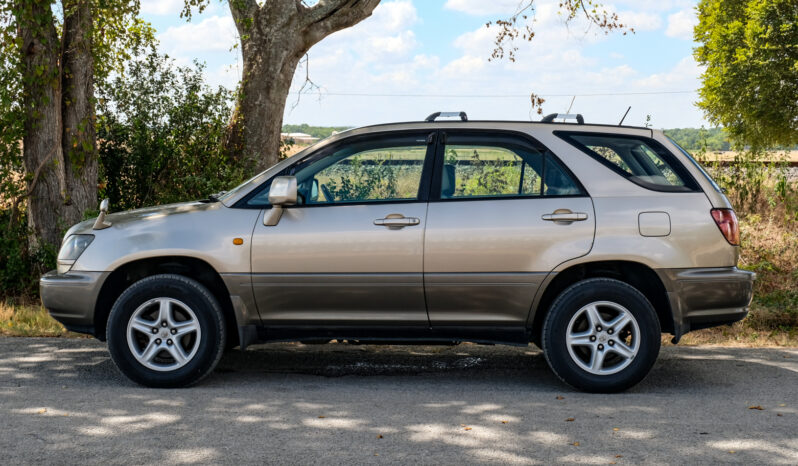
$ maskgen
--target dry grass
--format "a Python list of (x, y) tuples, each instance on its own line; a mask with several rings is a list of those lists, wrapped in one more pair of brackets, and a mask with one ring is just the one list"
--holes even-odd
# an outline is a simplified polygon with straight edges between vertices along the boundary
[(67, 331), (60, 323), (53, 319), (41, 305), (37, 303), (16, 304), (0, 303), (0, 335), (11, 336), (59, 337), (81, 337), (82, 335)]

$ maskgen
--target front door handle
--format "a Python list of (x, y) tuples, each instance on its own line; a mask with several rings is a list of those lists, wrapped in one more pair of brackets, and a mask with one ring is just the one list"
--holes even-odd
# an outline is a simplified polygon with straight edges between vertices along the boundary
[(420, 218), (410, 217), (405, 217), (401, 214), (391, 214), (383, 218), (374, 220), (374, 225), (381, 226), (385, 226), (389, 228), (394, 229), (402, 228), (408, 226), (418, 225), (420, 222)]
[(543, 220), (566, 224), (576, 221), (583, 221), (587, 219), (587, 214), (580, 212), (573, 212), (568, 209), (558, 209), (551, 213), (542, 215)]

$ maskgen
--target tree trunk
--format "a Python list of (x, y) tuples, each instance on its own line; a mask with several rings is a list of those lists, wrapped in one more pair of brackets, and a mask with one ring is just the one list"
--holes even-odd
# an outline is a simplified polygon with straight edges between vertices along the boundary
[(280, 136), (284, 110), (295, 70), (300, 60), (313, 45), (334, 32), (354, 25), (371, 15), (380, 0), (321, 0), (310, 8), (297, 0), (269, 0), (259, 7), (255, 0), (229, 0), (229, 6), (238, 29), (243, 59), (243, 74), (235, 111), (230, 126), (226, 143), (227, 152), (241, 159), (252, 160), (257, 171), (264, 170), (278, 161), (280, 149)]
[(33, 0), (24, 8), (19, 8), (17, 19), (22, 46), (24, 76), (23, 83), (23, 103), (26, 113), (23, 142), (23, 156), (29, 194), (27, 198), (27, 212), (34, 243), (47, 243), (54, 246), (60, 243), (63, 224), (60, 215), (63, 202), (62, 192), (65, 184), (63, 174), (64, 159), (61, 144), (61, 109), (58, 56), (60, 47), (50, 7), (49, 0)]
[(94, 58), (92, 52), (92, 18), (89, 0), (63, 1), (65, 14), (62, 43), (62, 116), (63, 120), (62, 144), (65, 161), (64, 168), (65, 187), (64, 198), (65, 207), (63, 213), (66, 224), (71, 225), (82, 220), (83, 214), (86, 210), (97, 208), (97, 191), (98, 161), (95, 128), (94, 97)]

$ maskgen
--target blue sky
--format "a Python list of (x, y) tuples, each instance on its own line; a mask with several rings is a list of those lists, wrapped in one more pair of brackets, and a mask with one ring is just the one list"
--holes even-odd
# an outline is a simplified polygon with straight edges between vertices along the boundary
[[(636, 30), (634, 35), (606, 34), (579, 21), (566, 26), (557, 12), (557, 1), (536, 1), (534, 29), (537, 36), (529, 43), (520, 43), (515, 64), (506, 60), (488, 62), (496, 29), (485, 29), (485, 22), (506, 17), (514, 12), (520, 0), (383, 0), (371, 17), (352, 28), (334, 34), (313, 47), (309, 53), (310, 78), (322, 89), (306, 95), (290, 95), (283, 121), (321, 125), (363, 125), (383, 122), (419, 120), (433, 111), (467, 111), (471, 119), (539, 119), (539, 115), (530, 112), (529, 92), (544, 96), (544, 113), (565, 112), (576, 94), (572, 111), (582, 113), (589, 122), (617, 123), (629, 105), (633, 106), (625, 123), (643, 124), (649, 114), (654, 127), (697, 127), (707, 124), (694, 104), (701, 71), (692, 58), (692, 28), (696, 20), (693, 0), (618, 0), (604, 5)], [(195, 59), (207, 63), (206, 78), (212, 85), (236, 86), (241, 63), (238, 51), (233, 49), (238, 37), (225, 2), (214, 1), (202, 15), (195, 15), (190, 24), (178, 16), (184, 0), (142, 0), (142, 14), (157, 30), (161, 50), (185, 65)], [(304, 80), (305, 69), (298, 69), (293, 89), (298, 90)]]

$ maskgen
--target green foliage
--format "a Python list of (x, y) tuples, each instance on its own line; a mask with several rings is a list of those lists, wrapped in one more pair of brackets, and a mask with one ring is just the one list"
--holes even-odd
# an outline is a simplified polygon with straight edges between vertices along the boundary
[(282, 127), (282, 132), (287, 133), (304, 133), (322, 139), (330, 136), (334, 132), (339, 132), (350, 128), (351, 127), (343, 126), (330, 127), (312, 126), (304, 123), (302, 124), (284, 124)]
[(176, 67), (170, 58), (152, 52), (144, 56), (138, 56), (128, 64), (126, 74), (115, 78), (99, 88), (98, 131), (101, 177), (101, 196), (109, 197), (114, 210), (130, 209), (150, 205), (204, 198), (211, 194), (234, 186), (250, 175), (251, 167), (230, 159), (223, 150), (225, 132), (231, 113), (232, 94), (221, 87), (212, 90), (202, 80), (203, 66), (195, 63), (194, 67)]
[(726, 151), (731, 150), (731, 143), (727, 133), (723, 128), (714, 128), (706, 129), (702, 127), (701, 129), (691, 128), (677, 128), (664, 130), (665, 134), (671, 138), (684, 148), (691, 151), (705, 150), (712, 151)]
[[(38, 279), (44, 273), (55, 268), (56, 251), (43, 242), (38, 246), (29, 246), (28, 238), (29, 232), (26, 225), (24, 211), (20, 213), (15, 213), (10, 210), (0, 210), (0, 274), (0, 300), (9, 297), (34, 294), (38, 289)], [(19, 217), (12, 220), (12, 215)]]
[(377, 159), (372, 163), (366, 163), (358, 156), (352, 157), (348, 164), (339, 164), (333, 167), (334, 171), (330, 172), (329, 176), (339, 175), (337, 180), (331, 178), (326, 185), (335, 201), (353, 201), (369, 199), (397, 199), (397, 174), (395, 168), (387, 163), (390, 158), (390, 153), (387, 158)]
[(703, 109), (711, 122), (726, 127), (730, 135), (738, 144), (760, 148), (795, 145), (798, 141), (798, 19), (798, 3), (794, 0), (702, 0), (698, 6), (699, 23), (695, 30), (695, 40), (701, 44), (695, 51), (695, 58), (699, 64), (706, 66), (698, 106)]

